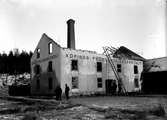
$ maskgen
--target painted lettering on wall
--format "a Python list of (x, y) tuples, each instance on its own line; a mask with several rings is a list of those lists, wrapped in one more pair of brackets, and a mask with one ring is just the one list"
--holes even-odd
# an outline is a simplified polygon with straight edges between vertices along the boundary
[(31, 63), (32, 65), (38, 63), (39, 63), (50, 60), (51, 59), (53, 59), (59, 56), (57, 55), (52, 55), (54, 56), (50, 56), (42, 59), (32, 61)]
[(66, 54), (66, 57), (68, 57), (72, 59), (88, 59), (86, 60), (90, 59), (90, 57), (85, 55), (81, 55), (71, 54)]
[[(71, 59), (81, 59), (85, 60), (83, 59), (88, 60), (92, 60), (90, 59), (103, 62), (107, 60), (107, 58), (104, 58), (96, 56), (92, 56), (82, 55), (78, 55), (70, 53), (71, 54), (66, 54), (66, 58), (67, 57)], [(140, 61), (131, 60), (119, 59), (112, 59), (112, 61), (117, 63), (121, 63), (124, 64), (122, 63), (127, 64), (134, 64), (139, 65), (143, 63)]]
[(143, 63), (140, 61), (130, 60), (120, 59), (122, 60), (116, 59), (112, 59), (113, 62), (121, 63), (128, 64), (134, 64), (139, 65)]

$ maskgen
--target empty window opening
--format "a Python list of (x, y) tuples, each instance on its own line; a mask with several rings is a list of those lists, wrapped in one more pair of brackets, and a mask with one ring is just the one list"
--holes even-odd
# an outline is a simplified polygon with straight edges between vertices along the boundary
[(40, 79), (38, 77), (36, 80), (36, 89), (39, 90), (40, 88)]
[(78, 85), (78, 77), (72, 77), (72, 89), (78, 89), (79, 88)]
[(135, 78), (134, 81), (135, 88), (138, 88), (139, 86), (139, 82), (137, 78)]
[(98, 88), (102, 88), (102, 78), (97, 78), (97, 86)]
[(117, 72), (121, 72), (121, 64), (117, 64)]
[(53, 86), (53, 80), (54, 79), (50, 78), (48, 80), (48, 86), (49, 90), (52, 90)]
[(48, 72), (52, 72), (53, 71), (52, 62), (53, 61), (49, 61), (48, 66)]
[(37, 52), (37, 58), (40, 58), (40, 49), (38, 47)]
[(40, 65), (35, 65), (34, 68), (34, 72), (36, 75), (40, 74)]
[(71, 69), (72, 70), (78, 70), (78, 61), (76, 60), (72, 60)]
[(102, 63), (101, 62), (97, 62), (97, 72), (102, 72)]
[(38, 68), (35, 69), (37, 69), (36, 73), (39, 74), (40, 74), (40, 66), (39, 65), (35, 66)]
[(134, 74), (138, 74), (138, 66), (134, 65)]
[(49, 53), (50, 54), (53, 52), (52, 43), (49, 43), (48, 46), (49, 51), (48, 49)]

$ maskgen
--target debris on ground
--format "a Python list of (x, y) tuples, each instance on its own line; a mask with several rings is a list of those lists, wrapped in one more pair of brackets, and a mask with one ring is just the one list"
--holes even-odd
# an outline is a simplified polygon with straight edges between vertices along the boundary
[(24, 98), (20, 97), (16, 98), (9, 97), (7, 100), (7, 98), (3, 99), (1, 97), (0, 102), (0, 120), (113, 120), (158, 120), (166, 120), (167, 118), (166, 113), (162, 105), (160, 104), (152, 104), (152, 106), (147, 105), (147, 104), (143, 106), (139, 105), (134, 105), (127, 107), (119, 107), (119, 108), (108, 106), (101, 106), (96, 104), (91, 106), (90, 105), (78, 104), (71, 100), (68, 101), (64, 100), (60, 102), (53, 99), (40, 99)]

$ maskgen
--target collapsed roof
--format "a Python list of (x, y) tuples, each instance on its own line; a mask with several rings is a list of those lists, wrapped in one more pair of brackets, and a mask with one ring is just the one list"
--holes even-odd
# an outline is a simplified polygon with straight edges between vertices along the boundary
[(147, 60), (134, 52), (123, 46), (121, 46), (121, 47), (117, 49), (113, 55), (113, 57), (120, 58), (125, 58), (135, 60), (139, 60), (143, 61)]

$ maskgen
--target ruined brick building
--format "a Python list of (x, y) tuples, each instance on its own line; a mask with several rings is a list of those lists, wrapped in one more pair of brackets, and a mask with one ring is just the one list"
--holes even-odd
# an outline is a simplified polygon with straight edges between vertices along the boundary
[[(55, 95), (54, 91), (57, 86), (61, 86), (64, 93), (65, 83), (70, 87), (70, 95), (79, 94), (85, 94), (106, 93), (110, 93), (111, 86), (113, 81), (114, 81), (118, 84), (116, 76), (106, 56), (107, 55), (97, 53), (93, 51), (75, 49), (75, 36), (74, 25), (75, 21), (71, 19), (67, 21), (67, 48), (63, 48), (57, 43), (45, 34), (43, 34), (37, 46), (31, 59), (31, 94), (36, 95)], [(123, 85), (127, 92), (139, 91), (141, 88), (141, 83), (140, 79), (141, 77), (141, 73), (143, 70), (143, 58), (136, 54), (130, 50), (124, 47), (120, 47), (110, 58), (112, 59), (114, 65), (119, 76), (122, 80)]]

